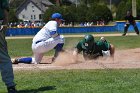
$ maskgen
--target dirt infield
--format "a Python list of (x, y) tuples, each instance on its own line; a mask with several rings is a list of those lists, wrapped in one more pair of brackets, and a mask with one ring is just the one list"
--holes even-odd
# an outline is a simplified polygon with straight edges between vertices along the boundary
[(75, 64), (75, 62), (72, 62), (72, 58), (68, 52), (67, 54), (65, 53), (61, 54), (58, 58), (55, 63), (49, 64), (47, 64), (51, 62), (51, 57), (44, 57), (43, 60), (42, 64), (21, 64), (15, 65), (17, 64), (13, 65), (14, 70), (15, 69), (25, 69), (23, 70), (32, 69), (117, 69), (134, 68), (140, 68), (140, 48), (135, 48), (137, 49), (121, 50), (116, 51), (115, 56), (114, 62), (112, 59), (108, 58), (101, 58), (97, 60), (89, 61), (84, 61), (81, 55), (80, 57), (79, 55), (78, 60)]
[[(70, 51), (65, 53), (62, 53), (57, 59), (55, 63), (49, 64), (51, 61), (51, 57), (44, 57), (42, 63), (43, 64), (13, 64), (14, 71), (15, 70), (21, 70), (21, 69), (25, 70), (32, 69), (30, 70), (37, 69), (47, 69), (51, 70), (58, 69), (118, 69), (135, 68), (140, 68), (140, 48), (135, 48), (137, 49), (120, 50), (116, 50), (115, 55), (114, 61), (110, 58), (101, 58), (97, 60), (87, 61), (85, 61), (81, 55), (77, 57), (78, 61), (74, 62), (73, 63), (73, 58)], [(99, 35), (93, 35), (96, 36), (119, 36), (122, 34), (101, 34)], [(66, 37), (78, 37), (78, 35), (71, 36), (67, 35)], [(128, 34), (131, 35), (135, 35), (135, 33), (130, 33), (132, 34)], [(80, 38), (83, 35), (79, 35)], [(15, 37), (11, 38), (13, 39), (14, 38), (15, 40)], [(20, 36), (19, 39), (21, 38)], [(28, 37), (31, 38), (33, 37)]]

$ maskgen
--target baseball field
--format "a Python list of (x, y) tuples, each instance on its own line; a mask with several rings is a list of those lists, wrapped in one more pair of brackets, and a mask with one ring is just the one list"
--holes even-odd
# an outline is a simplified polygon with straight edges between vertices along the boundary
[[(120, 33), (114, 34), (92, 34), (95, 36), (95, 40), (99, 40), (100, 36), (104, 36), (108, 41), (114, 45), (116, 49), (114, 62), (112, 59), (108, 58), (99, 58), (98, 60), (86, 61), (83, 59), (82, 55), (78, 55), (78, 61), (74, 63), (73, 63), (72, 59), (72, 55), (71, 55), (74, 48), (78, 41), (82, 39), (83, 35), (65, 35), (66, 39), (65, 43), (64, 48), (66, 52), (59, 54), (61, 55), (57, 58), (55, 63), (50, 64), (51, 62), (51, 58), (54, 52), (55, 51), (51, 51), (48, 53), (46, 53), (41, 63), (43, 64), (34, 65), (36, 64), (14, 64), (13, 66), (15, 77), (15, 81), (17, 84), (18, 93), (139, 93), (140, 91), (140, 87), (139, 89), (140, 83), (140, 36), (135, 35), (135, 33), (130, 33), (126, 36), (122, 37)], [(23, 57), (32, 56), (31, 44), (32, 42), (32, 37), (7, 37), (8, 47), (11, 58)], [(6, 93), (6, 88), (3, 83), (1, 79), (0, 80), (0, 93)]]

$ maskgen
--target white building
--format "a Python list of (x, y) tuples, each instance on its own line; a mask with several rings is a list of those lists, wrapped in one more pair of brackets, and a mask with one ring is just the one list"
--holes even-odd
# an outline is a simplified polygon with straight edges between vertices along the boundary
[(16, 14), (17, 18), (22, 20), (25, 21), (33, 21), (31, 22), (38, 21), (42, 21), (42, 14), (44, 14), (44, 13), (48, 8), (49, 7), (54, 5), (50, 2), (48, 1), (50, 0), (24, 0), (26, 1), (22, 3), (17, 9)]

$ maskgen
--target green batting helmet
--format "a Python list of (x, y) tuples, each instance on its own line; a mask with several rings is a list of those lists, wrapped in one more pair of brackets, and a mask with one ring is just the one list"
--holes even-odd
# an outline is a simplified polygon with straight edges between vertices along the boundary
[(91, 35), (85, 35), (84, 39), (85, 41), (85, 45), (83, 45), (87, 48), (85, 49), (89, 49), (93, 47), (94, 41), (94, 37)]
[(86, 43), (93, 43), (94, 41), (94, 37), (91, 35), (85, 35), (85, 37), (84, 38)]

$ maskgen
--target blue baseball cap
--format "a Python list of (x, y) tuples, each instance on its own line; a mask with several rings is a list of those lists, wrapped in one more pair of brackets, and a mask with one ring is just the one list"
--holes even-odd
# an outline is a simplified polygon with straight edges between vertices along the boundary
[(51, 18), (54, 19), (56, 18), (61, 20), (64, 21), (64, 19), (63, 19), (61, 14), (59, 13), (55, 13), (53, 14), (52, 14)]

